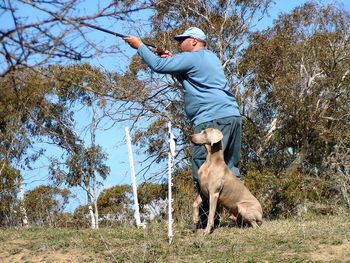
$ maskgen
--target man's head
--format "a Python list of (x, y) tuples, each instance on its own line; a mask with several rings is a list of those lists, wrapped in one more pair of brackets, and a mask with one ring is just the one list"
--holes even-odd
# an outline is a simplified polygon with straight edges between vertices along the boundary
[(175, 40), (179, 42), (179, 46), (182, 51), (187, 52), (199, 50), (204, 48), (206, 44), (206, 36), (204, 32), (200, 29), (196, 27), (190, 27), (182, 34), (175, 36)]

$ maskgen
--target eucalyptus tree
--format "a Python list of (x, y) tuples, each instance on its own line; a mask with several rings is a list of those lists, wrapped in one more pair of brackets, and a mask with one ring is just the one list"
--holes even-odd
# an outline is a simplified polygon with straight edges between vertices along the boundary
[[(96, 92), (104, 92), (105, 88), (103, 84), (105, 80), (104, 74), (97, 69), (87, 65), (65, 67), (59, 66), (50, 67), (50, 75), (54, 81), (53, 86), (58, 92), (55, 99), (57, 104), (64, 108), (70, 104), (68, 118), (68, 132), (56, 131), (53, 129), (47, 129), (48, 134), (64, 151), (60, 158), (55, 157), (51, 158), (50, 171), (51, 178), (58, 184), (65, 184), (70, 187), (79, 186), (85, 191), (91, 217), (91, 224), (92, 228), (98, 228), (98, 208), (97, 204), (99, 179), (98, 176), (103, 180), (108, 176), (110, 169), (105, 163), (107, 155), (102, 148), (96, 141), (96, 134), (100, 127), (105, 115), (103, 111), (104, 103), (104, 98), (97, 95), (89, 90), (92, 89)], [(77, 118), (73, 111), (74, 105), (84, 109), (84, 123), (79, 124), (83, 127), (78, 127)]]
[(350, 14), (343, 8), (336, 4), (332, 4), (324, 6), (310, 2), (296, 8), (289, 14), (281, 14), (271, 28), (253, 34), (250, 39), (250, 44), (240, 65), (241, 76), (245, 79), (244, 112), (250, 121), (245, 133), (247, 145), (247, 156), (251, 161), (251, 166), (261, 170), (268, 169), (278, 173), (284, 171), (301, 171), (316, 178), (325, 180), (331, 196), (342, 196), (349, 207), (349, 148), (350, 138), (349, 134), (350, 108), (350, 73), (349, 69), (350, 63)]
[(107, 222), (114, 222), (126, 224), (132, 221), (132, 190), (130, 185), (119, 185), (108, 188), (102, 190), (98, 197), (97, 203), (100, 214), (102, 215), (101, 218)]
[(15, 227), (21, 224), (21, 219), (22, 217), (20, 211), (21, 206), (20, 201), (17, 197), (20, 191), (18, 181), (21, 181), (21, 176), (18, 170), (16, 170), (11, 167), (7, 165), (3, 167), (2, 175), (0, 182), (0, 227)]
[[(5, 178), (6, 174), (2, 172), (7, 167), (30, 168), (34, 166), (34, 162), (45, 153), (44, 147), (38, 147), (37, 142), (41, 145), (50, 144), (61, 150), (62, 157), (60, 159), (66, 159), (66, 165), (71, 171), (70, 175), (64, 178), (57, 176), (58, 172), (52, 174), (56, 182), (82, 186), (88, 194), (88, 200), (97, 199), (96, 189), (97, 185), (95, 171), (105, 179), (110, 169), (103, 163), (107, 156), (95, 140), (95, 134), (100, 121), (95, 112), (98, 108), (97, 104), (103, 105), (103, 100), (89, 91), (91, 87), (98, 91), (104, 78), (102, 73), (96, 69), (84, 64), (73, 66), (54, 66), (39, 68), (26, 68), (13, 70), (0, 80), (1, 86), (1, 104), (0, 113), (3, 117), (0, 135), (0, 157), (0, 168), (1, 176)], [(93, 112), (91, 122), (86, 124), (86, 129), (91, 136), (91, 143), (85, 142), (83, 137), (77, 131), (75, 110), (79, 106)], [(54, 165), (63, 163), (57, 162), (53, 157), (49, 157)]]
[[(349, 42), (350, 28), (349, 24), (350, 14), (334, 5), (320, 6), (313, 3), (308, 3), (303, 6), (297, 8), (290, 14), (284, 14), (279, 17), (271, 28), (253, 35), (244, 60), (241, 64), (241, 73), (247, 76), (247, 101), (253, 101), (249, 104), (245, 104), (245, 112), (249, 112), (251, 119), (256, 119), (256, 134), (268, 135), (265, 139), (258, 140), (262, 143), (256, 143), (254, 149), (256, 154), (271, 159), (268, 155), (284, 155), (285, 163), (280, 163), (280, 169), (285, 169), (294, 162), (298, 161), (310, 171), (322, 166), (324, 159), (340, 141), (348, 141), (346, 125), (349, 120), (349, 92), (348, 87), (350, 78), (349, 63), (349, 57), (350, 47)], [(272, 122), (274, 127), (269, 135), (266, 123)]]
[(59, 215), (63, 213), (64, 209), (68, 202), (71, 194), (68, 189), (63, 189), (52, 186), (42, 185), (26, 192), (24, 198), (24, 206), (27, 212), (28, 217), (30, 225), (50, 226), (54, 226), (54, 224)]
[[(99, 195), (97, 203), (99, 211), (104, 216), (100, 218), (110, 222), (115, 222), (127, 224), (133, 221), (133, 211), (134, 213), (133, 202), (132, 189), (130, 185), (117, 185), (103, 190)], [(153, 220), (165, 217), (164, 209), (166, 204), (165, 200), (166, 196), (166, 185), (162, 184), (149, 183), (145, 182), (138, 186), (138, 200), (141, 216), (145, 219)]]
[(148, 183), (146, 182), (139, 185), (138, 190), (138, 197), (140, 208), (140, 213), (146, 218), (150, 220), (159, 219), (165, 219), (167, 214), (166, 210), (167, 204), (166, 200), (167, 186), (166, 184), (154, 183)]

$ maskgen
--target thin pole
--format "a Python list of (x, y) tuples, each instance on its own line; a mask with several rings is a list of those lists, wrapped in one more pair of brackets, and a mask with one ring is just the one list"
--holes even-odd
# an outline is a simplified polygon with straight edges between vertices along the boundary
[(130, 173), (132, 181), (133, 194), (134, 200), (134, 207), (135, 211), (134, 215), (136, 222), (137, 227), (141, 227), (144, 228), (145, 226), (145, 224), (141, 223), (139, 208), (138, 198), (137, 193), (137, 189), (135, 173), (133, 157), (132, 151), (131, 140), (130, 136), (129, 129), (128, 127), (125, 127), (125, 131), (128, 148), (128, 153), (130, 168)]
[(172, 197), (172, 184), (173, 186), (172, 179), (172, 172), (174, 165), (173, 163), (175, 155), (175, 138), (172, 132), (171, 122), (169, 120), (168, 124), (169, 142), (168, 164), (168, 234), (169, 244), (171, 244), (173, 239), (173, 231), (172, 227), (173, 223), (172, 212), (173, 212), (172, 205), (173, 200)]

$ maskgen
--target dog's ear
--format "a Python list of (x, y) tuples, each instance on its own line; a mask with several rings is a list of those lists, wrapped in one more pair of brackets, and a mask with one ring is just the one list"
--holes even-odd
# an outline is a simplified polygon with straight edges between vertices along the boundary
[(216, 129), (214, 129), (213, 128), (212, 133), (210, 137), (210, 142), (212, 147), (213, 145), (214, 144), (222, 140), (223, 139), (223, 135), (222, 132)]

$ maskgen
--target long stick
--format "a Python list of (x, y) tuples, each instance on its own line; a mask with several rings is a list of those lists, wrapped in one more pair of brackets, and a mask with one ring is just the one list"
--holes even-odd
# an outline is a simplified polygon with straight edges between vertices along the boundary
[[(84, 22), (78, 22), (82, 25), (85, 26), (101, 31), (115, 36), (123, 38), (128, 36), (115, 32), (102, 28), (98, 26), (94, 25)], [(154, 48), (156, 53), (159, 55), (165, 54), (164, 53), (165, 51), (163, 49), (159, 48), (152, 44), (142, 41), (143, 43), (144, 44), (149, 47)]]
[(98, 30), (115, 36), (120, 37), (122, 38), (128, 36), (126, 35), (125, 35), (111, 31), (94, 25), (84, 22), (78, 22), (82, 25)]

